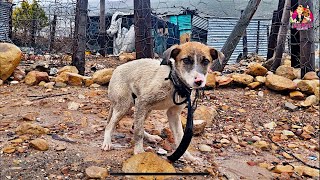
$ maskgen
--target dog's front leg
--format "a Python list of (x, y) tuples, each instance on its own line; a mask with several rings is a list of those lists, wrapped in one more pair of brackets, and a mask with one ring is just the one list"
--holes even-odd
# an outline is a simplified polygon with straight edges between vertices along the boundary
[(134, 114), (134, 139), (135, 143), (134, 150), (134, 154), (138, 154), (144, 152), (143, 144), (144, 130), (144, 123), (146, 116), (147, 118), (148, 110), (145, 108), (148, 107), (137, 102)]
[[(176, 148), (178, 147), (182, 139), (184, 133), (182, 128), (182, 124), (180, 119), (180, 115), (183, 108), (183, 104), (182, 106), (176, 106), (169, 109), (168, 108), (167, 115), (168, 119), (170, 128), (171, 129), (174, 136), (175, 144)], [(183, 156), (185, 159), (194, 162), (196, 162), (198, 159), (193, 156), (187, 151), (186, 151)]]

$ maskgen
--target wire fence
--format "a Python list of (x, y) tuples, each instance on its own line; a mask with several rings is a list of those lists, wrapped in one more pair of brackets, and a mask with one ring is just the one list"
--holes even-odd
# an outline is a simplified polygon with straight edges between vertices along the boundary
[[(245, 9), (250, 0), (175, 0), (171, 1), (159, 0), (152, 0), (149, 6), (142, 5), (139, 12), (144, 12), (149, 9), (151, 13), (150, 22), (146, 22), (142, 13), (137, 20), (134, 15), (135, 11), (134, 0), (105, 0), (104, 18), (106, 19), (102, 28), (100, 0), (91, 0), (88, 5), (87, 14), (88, 12), (86, 31), (86, 51), (94, 54), (98, 53), (104, 55), (118, 55), (124, 52), (145, 53), (150, 46), (153, 52), (161, 55), (163, 51), (172, 45), (189, 41), (199, 41), (221, 50), (232, 31), (234, 26), (241, 16), (241, 10)], [(76, 16), (76, 0), (32, 0), (16, 1), (0, 0), (0, 9), (1, 13), (0, 22), (0, 41), (10, 41), (21, 47), (30, 53), (42, 54), (49, 53), (72, 53), (73, 48)], [(279, 15), (286, 8), (279, 9), (280, 0), (267, 0), (261, 1), (256, 12), (246, 30), (246, 39), (241, 38), (230, 58), (229, 63), (234, 63), (241, 53), (256, 53), (267, 58), (268, 51), (276, 49), (276, 46), (270, 47), (270, 38), (279, 33), (274, 31), (273, 27), (280, 26)], [(316, 58), (316, 66), (319, 61), (319, 0), (313, 3), (314, 30), (315, 37), (308, 39), (315, 43), (314, 54)], [(298, 36), (288, 35), (286, 39), (285, 52), (290, 53), (294, 50), (292, 44), (301, 43), (292, 40)], [(143, 41), (145, 44), (136, 52), (136, 41)], [(141, 24), (148, 30), (138, 28), (134, 24), (135, 20)], [(279, 21), (274, 23), (275, 10)], [(143, 37), (137, 38), (137, 32)], [(300, 55), (295, 55), (300, 62)], [(151, 43), (147, 44), (148, 37)], [(147, 34), (150, 37), (143, 36)]]

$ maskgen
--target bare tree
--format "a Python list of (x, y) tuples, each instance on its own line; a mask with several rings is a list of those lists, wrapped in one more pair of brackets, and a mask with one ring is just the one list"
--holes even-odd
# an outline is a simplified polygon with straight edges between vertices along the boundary
[(277, 39), (277, 44), (275, 52), (275, 56), (274, 61), (272, 65), (271, 70), (274, 71), (280, 66), (283, 52), (284, 52), (286, 37), (288, 29), (289, 20), (290, 16), (291, 2), (291, 0), (286, 0), (285, 4), (281, 21), (282, 22), (280, 27), (279, 32)]
[(251, 20), (257, 9), (259, 4), (260, 4), (261, 0), (249, 0), (248, 4), (234, 28), (221, 50), (224, 54), (225, 58), (222, 65), (217, 61), (212, 65), (211, 69), (215, 71), (222, 71), (224, 67), (227, 63), (236, 47), (245, 31)]

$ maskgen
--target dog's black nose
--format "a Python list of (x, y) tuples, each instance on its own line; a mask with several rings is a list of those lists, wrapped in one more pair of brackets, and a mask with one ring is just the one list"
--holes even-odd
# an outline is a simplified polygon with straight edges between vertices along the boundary
[(203, 81), (199, 80), (194, 82), (196, 83), (195, 84), (199, 86), (201, 86), (201, 85)]

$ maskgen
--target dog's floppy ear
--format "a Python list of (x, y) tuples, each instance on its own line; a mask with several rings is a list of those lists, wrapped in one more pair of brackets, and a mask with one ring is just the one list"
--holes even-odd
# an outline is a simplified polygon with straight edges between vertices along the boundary
[(217, 49), (211, 48), (210, 50), (210, 54), (212, 58), (212, 60), (214, 60), (218, 59), (220, 64), (222, 65), (225, 58), (224, 54), (222, 52), (215, 50)]
[(179, 47), (179, 45), (174, 45), (172, 46), (165, 51), (164, 52), (162, 58), (163, 59), (161, 63), (161, 65), (168, 65), (170, 60), (170, 58), (171, 58), (175, 59), (180, 52), (182, 50)]

